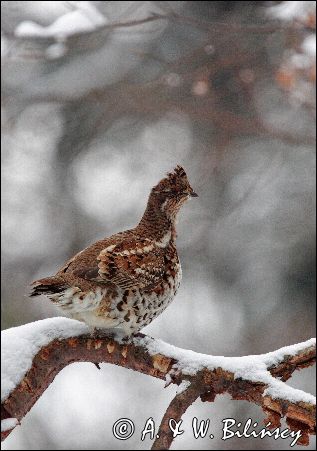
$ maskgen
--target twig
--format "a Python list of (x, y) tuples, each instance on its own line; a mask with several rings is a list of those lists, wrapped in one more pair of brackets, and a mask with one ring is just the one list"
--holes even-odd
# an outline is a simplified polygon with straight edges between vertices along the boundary
[(184, 391), (176, 395), (171, 402), (168, 407), (160, 425), (158, 435), (152, 446), (151, 450), (162, 450), (169, 449), (172, 443), (173, 439), (173, 431), (170, 425), (170, 421), (178, 423), (181, 419), (183, 415), (190, 406), (205, 390), (203, 385), (198, 379), (195, 383), (191, 383)]
[[(111, 30), (123, 28), (129, 28), (157, 21), (170, 21), (182, 23), (195, 27), (207, 32), (217, 33), (221, 32), (234, 33), (243, 33), (268, 34), (279, 31), (284, 31), (290, 28), (288, 25), (278, 22), (260, 25), (251, 25), (220, 22), (216, 22), (210, 23), (198, 18), (185, 16), (173, 12), (166, 14), (160, 14), (154, 13), (142, 19), (138, 19), (108, 23), (98, 27), (92, 31), (76, 32), (71, 35), (73, 37), (84, 35), (90, 35), (97, 32), (105, 30)], [(49, 39), (53, 40), (54, 38), (48, 38), (45, 36), (41, 36), (31, 37), (33, 36), (23, 37), (17, 36), (12, 32), (6, 31), (4, 35), (19, 40), (27, 40), (48, 41)]]

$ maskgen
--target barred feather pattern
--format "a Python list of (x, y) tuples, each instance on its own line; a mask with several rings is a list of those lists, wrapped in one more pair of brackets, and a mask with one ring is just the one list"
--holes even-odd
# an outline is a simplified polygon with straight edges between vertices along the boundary
[(54, 276), (35, 281), (31, 296), (45, 295), (71, 317), (83, 321), (94, 328), (115, 329), (126, 335), (130, 335), (140, 330), (162, 313), (174, 298), (180, 285), (182, 273), (176, 247), (176, 235), (175, 224), (177, 213), (186, 200), (196, 196), (189, 183), (185, 171), (179, 166), (152, 189), (145, 212), (140, 222), (135, 228), (98, 241), (77, 254), (66, 263)]

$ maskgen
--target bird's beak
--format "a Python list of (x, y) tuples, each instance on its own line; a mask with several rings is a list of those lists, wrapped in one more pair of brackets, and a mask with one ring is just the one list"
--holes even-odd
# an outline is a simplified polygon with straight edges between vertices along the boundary
[(196, 192), (192, 191), (190, 194), (191, 197), (198, 197), (198, 194)]

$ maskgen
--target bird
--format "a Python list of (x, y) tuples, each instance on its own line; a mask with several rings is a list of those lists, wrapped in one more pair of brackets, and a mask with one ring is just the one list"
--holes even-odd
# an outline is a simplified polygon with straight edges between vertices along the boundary
[(130, 337), (149, 324), (166, 309), (174, 298), (179, 288), (182, 276), (181, 266), (176, 247), (176, 220), (180, 209), (189, 198), (198, 196), (191, 186), (184, 168), (178, 165), (153, 187), (150, 193), (145, 211), (139, 223), (133, 228), (100, 240), (89, 246), (75, 255), (53, 276), (40, 279), (32, 283), (31, 297), (45, 295), (69, 316), (85, 323), (93, 330), (111, 331), (125, 337)]

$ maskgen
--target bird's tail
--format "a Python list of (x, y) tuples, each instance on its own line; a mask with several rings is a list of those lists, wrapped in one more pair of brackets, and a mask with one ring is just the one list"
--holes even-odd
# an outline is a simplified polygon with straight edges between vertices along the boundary
[(42, 295), (48, 295), (60, 293), (64, 291), (69, 287), (65, 281), (58, 277), (53, 276), (34, 281), (31, 285), (33, 286), (30, 294), (28, 295), (31, 297)]

